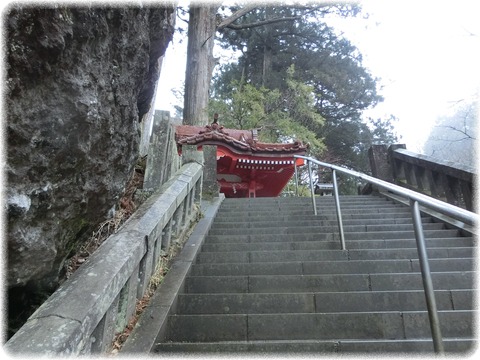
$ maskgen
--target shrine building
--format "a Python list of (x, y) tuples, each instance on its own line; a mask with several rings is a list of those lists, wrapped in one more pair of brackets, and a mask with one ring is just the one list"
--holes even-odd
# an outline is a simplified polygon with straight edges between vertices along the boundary
[(182, 145), (196, 145), (198, 150), (202, 150), (202, 145), (217, 145), (217, 179), (220, 188), (220, 192), (231, 198), (260, 197), (278, 197), (293, 175), (295, 160), (298, 167), (305, 164), (303, 159), (295, 159), (293, 155), (305, 155), (308, 146), (299, 141), (284, 144), (278, 143), (265, 143), (258, 141), (258, 135), (257, 130), (247, 130), (225, 129), (216, 122), (206, 126), (196, 126), (184, 125), (176, 126), (176, 141), (180, 155), (182, 150)]

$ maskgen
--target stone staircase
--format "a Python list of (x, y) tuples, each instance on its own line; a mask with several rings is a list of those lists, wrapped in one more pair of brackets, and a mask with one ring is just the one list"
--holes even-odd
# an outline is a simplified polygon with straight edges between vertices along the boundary
[[(179, 294), (175, 313), (169, 316), (164, 340), (155, 347), (154, 352), (258, 352), (328, 352), (346, 353), (369, 352), (433, 352), (433, 348), (410, 212), (408, 207), (379, 196), (341, 196), (341, 203), (347, 250), (341, 251), (333, 197), (317, 197), (318, 216), (313, 216), (310, 198), (225, 199), (221, 206), (200, 252), (186, 280), (184, 293)], [(445, 350), (449, 352), (463, 352), (472, 350), (476, 343), (473, 333), (474, 238), (425, 216), (423, 222)]]

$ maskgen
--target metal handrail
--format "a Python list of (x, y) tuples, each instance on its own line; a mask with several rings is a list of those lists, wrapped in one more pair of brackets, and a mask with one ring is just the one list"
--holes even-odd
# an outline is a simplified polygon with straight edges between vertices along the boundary
[(389, 191), (416, 201), (418, 201), (419, 204), (455, 218), (470, 225), (475, 225), (480, 219), (477, 214), (433, 198), (409, 189), (373, 177), (362, 173), (335, 165), (319, 161), (312, 158), (298, 155), (294, 155), (295, 158), (300, 158), (327, 168), (355, 177), (383, 188)]
[[(339, 229), (342, 250), (346, 249), (345, 242), (336, 175), (337, 172), (349, 175), (365, 181), (391, 192), (409, 199), (411, 209), (418, 254), (423, 284), (426, 300), (434, 349), (435, 353), (444, 353), (444, 349), (431, 275), (426, 248), (420, 212), (419, 208), (419, 204), (439, 212), (457, 219), (471, 225), (478, 223), (479, 216), (472, 212), (459, 208), (455, 206), (388, 182), (373, 177), (362, 173), (331, 164), (319, 161), (312, 158), (298, 155), (294, 155), (295, 158), (302, 159), (307, 161), (314, 213), (317, 214), (313, 185), (311, 165), (313, 163), (331, 169), (332, 173), (336, 211)], [(298, 179), (296, 165), (295, 161), (296, 187), (298, 195)]]

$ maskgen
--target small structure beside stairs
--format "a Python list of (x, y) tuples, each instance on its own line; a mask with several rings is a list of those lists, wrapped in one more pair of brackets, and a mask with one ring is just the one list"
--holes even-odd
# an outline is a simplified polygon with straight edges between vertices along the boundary
[(183, 125), (175, 127), (175, 137), (179, 153), (181, 154), (183, 145), (196, 145), (198, 150), (202, 150), (203, 145), (217, 145), (217, 178), (220, 188), (220, 192), (229, 198), (262, 197), (277, 197), (294, 174), (295, 162), (298, 167), (304, 164), (303, 159), (295, 159), (293, 155), (304, 155), (309, 147), (300, 141), (285, 144), (277, 143), (266, 143), (258, 141), (258, 135), (257, 130), (246, 130), (226, 129), (215, 121), (210, 125), (204, 126), (197, 126)]

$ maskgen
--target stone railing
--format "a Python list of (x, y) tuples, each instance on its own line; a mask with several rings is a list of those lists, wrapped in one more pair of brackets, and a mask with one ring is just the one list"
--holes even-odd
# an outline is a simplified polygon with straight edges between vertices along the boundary
[(4, 349), (13, 355), (24, 354), (49, 356), (101, 354), (110, 350), (115, 333), (122, 331), (134, 313), (136, 303), (145, 293), (162, 251), (169, 248), (171, 239), (189, 227), (198, 207), (194, 204), (200, 200), (202, 173), (202, 166), (196, 163), (190, 163), (181, 167), (174, 176), (149, 198), (138, 209), (116, 234), (110, 236), (89, 258), (28, 320), (24, 325), (5, 345)]
[(475, 172), (473, 168), (464, 165), (442, 160), (419, 154), (406, 150), (404, 145), (393, 145), (388, 148), (384, 145), (375, 145), (370, 150), (370, 160), (372, 168), (372, 172), (374, 176), (382, 179), (422, 193), (463, 208), (472, 211), (474, 207), (473, 200), (473, 187)]

